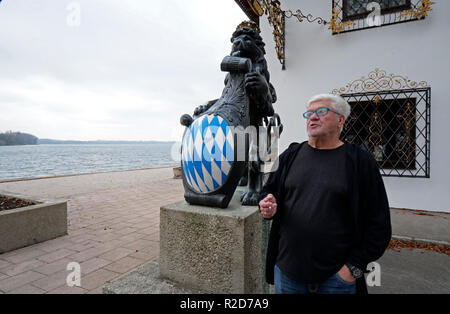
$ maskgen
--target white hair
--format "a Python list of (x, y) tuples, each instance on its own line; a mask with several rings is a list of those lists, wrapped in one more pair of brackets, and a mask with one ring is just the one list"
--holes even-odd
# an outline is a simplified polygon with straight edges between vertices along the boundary
[(337, 112), (345, 116), (346, 120), (349, 116), (351, 112), (351, 108), (347, 101), (342, 97), (338, 95), (330, 94), (320, 94), (314, 96), (308, 101), (307, 108), (309, 107), (311, 103), (320, 100), (330, 100), (331, 102), (330, 106)]

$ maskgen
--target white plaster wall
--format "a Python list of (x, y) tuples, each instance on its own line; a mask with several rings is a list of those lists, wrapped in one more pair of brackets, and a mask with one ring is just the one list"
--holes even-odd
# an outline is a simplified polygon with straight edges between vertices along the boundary
[[(386, 187), (391, 207), (450, 212), (450, 89), (450, 0), (436, 0), (429, 18), (423, 20), (356, 31), (332, 36), (328, 26), (305, 22), (300, 23), (294, 18), (286, 19), (286, 70), (282, 71), (275, 53), (272, 31), (265, 15), (261, 19), (262, 35), (266, 44), (267, 59), (272, 82), (277, 91), (278, 100), (274, 107), (281, 117), (285, 128), (280, 142), (282, 152), (291, 142), (307, 140), (306, 121), (300, 116), (304, 112), (307, 100), (314, 94), (331, 92), (335, 88), (340, 88), (378, 68), (387, 72), (405, 76), (414, 81), (427, 81), (431, 87), (431, 179), (383, 177)], [(331, 0), (282, 0), (282, 9), (301, 10), (306, 14), (310, 13), (329, 20), (331, 16)]]

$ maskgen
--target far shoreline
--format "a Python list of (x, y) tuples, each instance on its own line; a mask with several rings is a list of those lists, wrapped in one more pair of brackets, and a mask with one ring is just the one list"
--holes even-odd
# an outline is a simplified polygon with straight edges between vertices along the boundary
[(78, 142), (74, 142), (68, 141), (66, 142), (62, 141), (60, 142), (56, 142), (29, 144), (16, 144), (4, 145), (0, 145), (0, 147), (25, 146), (30, 146), (53, 145), (125, 145), (148, 144), (173, 144), (178, 142), (176, 141), (166, 141), (168, 142), (160, 141), (110, 141), (112, 142), (104, 141), (88, 141), (84, 142), (82, 141)]
[(60, 178), (69, 177), (80, 176), (98, 174), (116, 173), (119, 172), (129, 172), (133, 171), (150, 170), (156, 169), (173, 168), (178, 167), (181, 165), (179, 164), (174, 164), (174, 165), (158, 167), (146, 168), (131, 169), (125, 170), (118, 170), (106, 171), (98, 172), (82, 173), (76, 174), (60, 175), (52, 176), (38, 177), (26, 178), (8, 179), (0, 180), (0, 184), (5, 183), (21, 182), (26, 181), (40, 180), (47, 179)]

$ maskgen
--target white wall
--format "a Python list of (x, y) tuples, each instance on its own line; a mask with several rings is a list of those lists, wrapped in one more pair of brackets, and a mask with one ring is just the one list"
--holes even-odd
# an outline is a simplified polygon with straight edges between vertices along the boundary
[[(314, 94), (331, 92), (335, 88), (340, 88), (378, 68), (387, 72), (405, 76), (414, 81), (427, 81), (431, 87), (431, 179), (384, 177), (391, 207), (450, 212), (450, 92), (450, 17), (450, 0), (437, 0), (428, 19), (341, 34), (333, 36), (327, 26), (305, 22), (299, 23), (296, 18), (286, 19), (286, 70), (281, 72), (281, 65), (276, 57), (272, 32), (266, 16), (261, 17), (262, 35), (266, 44), (267, 59), (272, 82), (277, 91), (278, 101), (274, 105), (275, 109), (280, 115), (285, 128), (281, 140), (281, 152), (293, 141), (303, 141), (307, 139), (305, 120), (300, 116), (304, 112), (307, 100)], [(282, 0), (282, 9), (301, 10), (305, 14), (310, 13), (328, 20), (331, 18), (331, 0)]]

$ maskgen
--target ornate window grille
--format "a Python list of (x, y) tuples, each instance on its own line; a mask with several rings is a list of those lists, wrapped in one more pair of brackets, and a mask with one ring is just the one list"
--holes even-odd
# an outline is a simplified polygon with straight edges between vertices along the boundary
[[(332, 0), (332, 10), (334, 18), (333, 24), (337, 26), (341, 25), (342, 29), (338, 27), (333, 28), (333, 35), (348, 32), (370, 28), (395, 24), (419, 20), (426, 17), (431, 10), (431, 6), (435, 3), (428, 0)], [(369, 25), (368, 15), (373, 11), (367, 10), (367, 5), (372, 2), (378, 2), (381, 8), (379, 25)]]
[[(374, 2), (373, 0), (342, 0), (343, 21), (362, 19), (365, 19), (371, 12), (367, 10), (367, 5), (372, 2)], [(379, 3), (381, 8), (381, 14), (384, 15), (396, 12), (400, 12), (406, 10), (411, 9), (411, 0), (377, 0), (379, 1), (374, 1)]]
[(394, 75), (386, 76), (386, 72), (378, 70), (369, 74), (369, 78), (363, 78), (354, 82), (339, 90), (334, 90), (333, 93), (340, 93), (342, 97), (348, 101), (352, 108), (352, 112), (345, 125), (340, 138), (344, 141), (349, 142), (357, 145), (373, 154), (379, 165), (382, 175), (398, 177), (417, 177), (430, 178), (430, 127), (431, 105), (431, 89), (426, 82), (412, 82), (406, 78)]

